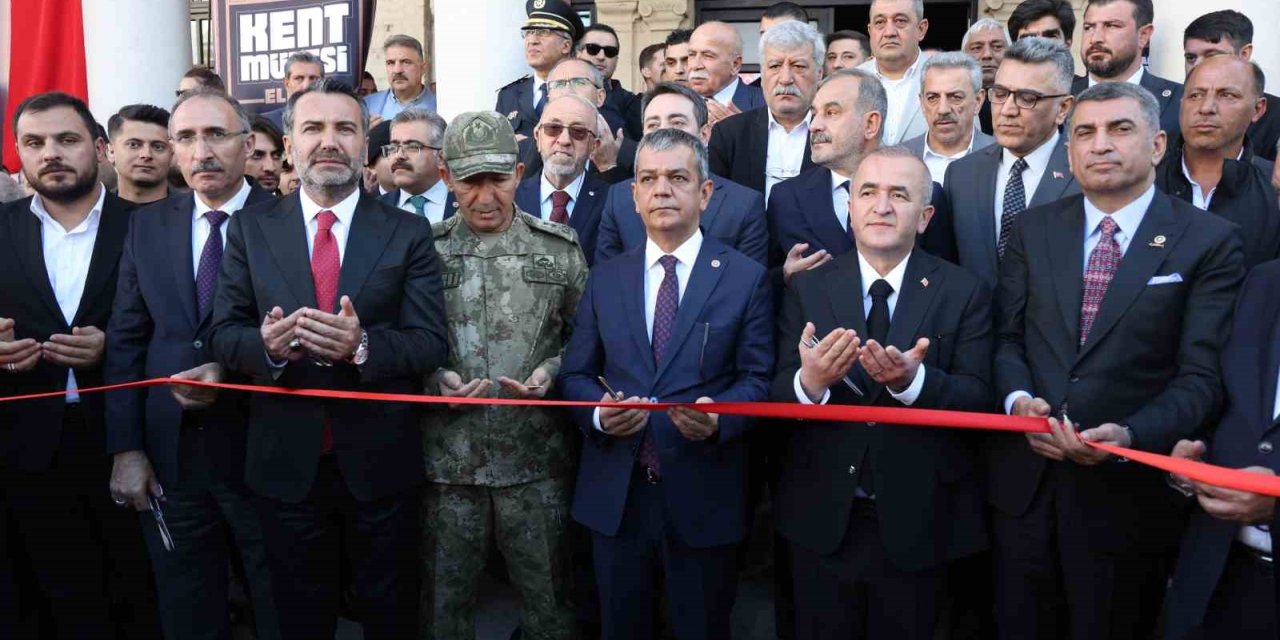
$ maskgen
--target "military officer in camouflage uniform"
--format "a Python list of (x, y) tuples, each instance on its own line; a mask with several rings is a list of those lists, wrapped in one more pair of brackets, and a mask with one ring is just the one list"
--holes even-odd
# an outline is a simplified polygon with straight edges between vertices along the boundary
[[(566, 536), (575, 459), (573, 426), (560, 410), (540, 408), (459, 405), (425, 414), (422, 422), (428, 484), (424, 492), (424, 543), (423, 638), (473, 639), (476, 595), (490, 537), (495, 537), (514, 584), (523, 597), (522, 628), (526, 639), (569, 639), (575, 632), (568, 596)], [(443, 175), (458, 204), (457, 215), (433, 226), (436, 246), (441, 255), (451, 351), (447, 365), (427, 379), (427, 392), (446, 396), (540, 398), (551, 392), (588, 270), (573, 229), (523, 212), (514, 203), (514, 194), (524, 167), (517, 162), (517, 142), (508, 120), (493, 112), (476, 112), (459, 115), (445, 131)]]

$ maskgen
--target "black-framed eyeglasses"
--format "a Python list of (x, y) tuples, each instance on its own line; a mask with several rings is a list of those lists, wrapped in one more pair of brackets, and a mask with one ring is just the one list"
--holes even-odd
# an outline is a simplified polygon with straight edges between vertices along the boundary
[(994, 104), (1004, 104), (1012, 96), (1017, 106), (1024, 109), (1034, 109), (1040, 100), (1067, 97), (1070, 93), (1058, 94), (1042, 94), (1038, 92), (1027, 90), (1012, 90), (998, 85), (987, 88), (987, 97)]
[(621, 49), (616, 46), (601, 45), (593, 43), (586, 43), (580, 46), (580, 50), (585, 52), (589, 55), (594, 56), (598, 55), (603, 51), (606, 58), (612, 59), (617, 57)]
[(549, 81), (546, 84), (548, 91), (556, 91), (568, 88), (583, 88), (588, 87), (596, 89), (601, 88), (590, 79), (583, 77), (572, 78)]
[(414, 142), (407, 142), (405, 143), (392, 143), (381, 146), (383, 155), (389, 157), (403, 150), (406, 155), (412, 157), (417, 157), (426, 150), (438, 151), (441, 148)]
[(557, 123), (542, 123), (537, 126), (543, 133), (553, 138), (559, 138), (567, 128), (571, 139), (578, 142), (587, 140), (590, 137), (596, 136), (595, 132), (586, 127), (575, 125), (565, 125)]

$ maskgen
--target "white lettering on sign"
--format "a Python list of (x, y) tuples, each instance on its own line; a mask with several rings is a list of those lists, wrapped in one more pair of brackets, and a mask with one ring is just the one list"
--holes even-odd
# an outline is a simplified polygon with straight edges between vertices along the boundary
[(322, 59), (326, 75), (351, 73), (349, 60), (350, 46), (355, 43), (348, 38), (346, 22), (351, 15), (351, 4), (347, 2), (334, 2), (323, 5), (294, 9), (246, 13), (238, 15), (238, 40), (239, 64), (236, 70), (239, 82), (246, 83), (284, 79), (284, 65), (290, 55), (303, 51), (317, 55)]

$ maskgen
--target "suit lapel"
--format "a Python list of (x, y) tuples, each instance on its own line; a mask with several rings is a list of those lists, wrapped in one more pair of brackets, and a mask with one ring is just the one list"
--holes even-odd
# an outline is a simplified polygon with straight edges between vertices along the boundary
[[(825, 288), (836, 325), (831, 327), (817, 327), (816, 339), (821, 340), (831, 331), (838, 327), (854, 330), (861, 340), (867, 338), (866, 316), (863, 306), (863, 289), (858, 259), (856, 251), (849, 251), (836, 260), (835, 268), (827, 271), (825, 277), (827, 281)], [(850, 375), (862, 390), (870, 388), (872, 382), (860, 366), (853, 366), (850, 371)]]
[(85, 314), (91, 311), (92, 303), (109, 284), (113, 284), (129, 223), (129, 213), (120, 199), (109, 193), (105, 196), (103, 208), (85, 285), (75, 316), (71, 326), (79, 326)]
[(713, 176), (712, 179), (714, 187), (713, 194), (709, 202), (706, 210), (702, 212), (699, 224), (704, 233), (707, 234), (714, 224), (714, 222), (725, 200), (725, 193), (722, 180)]
[(676, 322), (663, 361), (658, 363), (656, 379), (661, 379), (664, 373), (674, 360), (715, 288), (723, 272), (731, 266), (723, 248), (711, 245), (712, 241), (704, 236), (704, 243), (690, 273), (689, 280), (677, 310)]
[(254, 218), (261, 228), (265, 239), (271, 239), (266, 244), (294, 297), (297, 307), (316, 306), (315, 288), (311, 270), (306, 236), (307, 232), (302, 213), (299, 196), (295, 193), (277, 204), (272, 210)]
[(995, 212), (996, 183), (1003, 151), (999, 145), (992, 145), (981, 151), (987, 171), (981, 172), (977, 181), (977, 209), (979, 229), (981, 230), (981, 240), (985, 247), (983, 254), (988, 259), (992, 273), (998, 273), (999, 269), (997, 256)]
[(900, 144), (902, 140), (906, 137), (916, 119), (923, 117), (923, 113), (920, 107), (918, 94), (914, 92), (910, 92), (901, 115), (903, 123), (898, 132), (898, 139), (890, 144)]
[[(1083, 358), (1101, 341), (1143, 291), (1148, 281), (1155, 273), (1177, 242), (1187, 226), (1187, 221), (1178, 219), (1174, 213), (1167, 197), (1157, 192), (1155, 198), (1132, 237), (1128, 248), (1104, 296), (1086, 342), (1081, 348), (1079, 357)], [(1149, 244), (1150, 240), (1157, 235), (1163, 235), (1166, 239), (1162, 246), (1154, 247)]]
[(767, 154), (769, 138), (769, 109), (765, 108), (757, 109), (756, 122), (755, 126), (761, 135), (756, 136), (748, 136), (747, 140), (758, 143), (757, 148), (751, 149), (749, 158), (751, 165), (748, 170), (748, 175), (763, 177), (760, 183), (762, 192), (767, 180), (765, 174), (767, 163)]
[(645, 279), (647, 268), (645, 261), (645, 246), (643, 244), (626, 254), (624, 259), (620, 260), (617, 266), (627, 286), (619, 287), (617, 291), (622, 300), (622, 307), (626, 317), (625, 321), (630, 324), (632, 334), (636, 341), (638, 353), (647, 373), (652, 374), (656, 368), (652, 355), (652, 346), (646, 323)]
[(1084, 224), (1083, 199), (1079, 198), (1071, 205), (1048, 217), (1047, 232), (1044, 242), (1037, 241), (1033, 246), (1028, 242), (1028, 259), (1035, 259), (1036, 250), (1041, 249), (1047, 250), (1053, 275), (1054, 289), (1065, 330), (1070, 338), (1068, 353), (1075, 352), (1079, 337), (1079, 317), (1082, 301)]
[(41, 222), (34, 214), (28, 215), (24, 212), (16, 217), (15, 245), (21, 261), (24, 265), (28, 280), (49, 313), (61, 323), (64, 319), (51, 285), (47, 266), (44, 261)]
[[(338, 300), (343, 295), (347, 295), (354, 301), (367, 278), (379, 262), (395, 224), (373, 201), (371, 197), (361, 194), (355, 212), (347, 239), (340, 272), (338, 291)], [(326, 311), (337, 313), (337, 308)]]
[(1264, 426), (1264, 431), (1269, 430), (1276, 422), (1274, 411), (1276, 399), (1277, 379), (1280, 374), (1280, 313), (1280, 306), (1275, 303), (1276, 298), (1272, 297), (1270, 306), (1272, 311), (1266, 317), (1255, 319), (1256, 322), (1270, 323), (1270, 339), (1269, 348), (1260, 350), (1260, 358), (1263, 364), (1260, 374), (1250, 378), (1261, 382), (1263, 402), (1259, 408), (1262, 414), (1258, 423)]
[(1060, 141), (1054, 149), (1046, 166), (1045, 173), (1042, 177), (1029, 203), (1028, 208), (1046, 204), (1062, 198), (1064, 193), (1074, 180), (1070, 170), (1069, 162), (1065, 143)]
[(1145, 70), (1141, 78), (1139, 84), (1150, 92), (1157, 99), (1160, 109), (1162, 117), (1168, 107), (1172, 97), (1172, 90), (1157, 81), (1157, 79), (1149, 70)]
[(813, 198), (807, 207), (803, 202), (798, 203), (802, 212), (808, 219), (808, 223), (815, 236), (829, 253), (840, 254), (851, 250), (853, 246), (847, 231), (840, 223), (840, 219), (834, 209), (831, 180), (831, 173), (824, 168), (802, 174), (807, 182), (801, 189), (797, 189), (798, 194), (813, 194)]
[[(261, 188), (253, 186), (246, 200), (243, 209), (262, 202), (271, 200), (275, 198), (272, 194)], [(195, 293), (194, 274), (188, 272), (190, 276), (186, 281), (186, 291), (190, 292), (191, 303), (183, 302), (187, 309), (198, 312), (195, 300)], [(213, 305), (210, 305), (203, 315), (192, 323), (197, 332), (202, 332), (212, 316)], [(189, 236), (187, 241), (179, 245), (186, 248), (185, 264), (191, 264), (194, 258)], [(185, 218), (189, 223), (192, 217), (193, 209), (184, 210), (186, 214)], [(186, 227), (186, 232), (190, 234), (190, 222)]]
[(610, 185), (586, 175), (570, 217), (570, 226), (577, 231), (580, 239), (595, 234), (599, 226), (601, 210)]
[[(941, 284), (940, 277), (933, 274), (937, 266), (933, 259), (926, 253), (916, 250), (909, 258), (903, 281), (892, 316), (887, 340), (889, 344), (897, 347), (902, 351), (907, 351), (914, 346), (913, 337), (928, 311)], [(931, 279), (930, 286), (922, 284)]]
[(195, 277), (192, 268), (193, 261), (192, 232), (194, 208), (194, 195), (189, 195), (175, 201), (164, 222), (166, 241), (178, 304), (182, 309), (194, 330), (203, 319), (198, 317), (195, 287)]
[(521, 180), (517, 188), (515, 199), (517, 206), (526, 213), (541, 218), (541, 205), (542, 197), (540, 191), (540, 174)]

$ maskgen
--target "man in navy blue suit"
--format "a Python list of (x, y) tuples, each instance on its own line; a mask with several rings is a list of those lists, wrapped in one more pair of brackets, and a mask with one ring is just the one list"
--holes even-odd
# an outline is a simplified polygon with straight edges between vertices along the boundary
[[(110, 491), (141, 513), (142, 529), (156, 577), (161, 623), (167, 637), (218, 639), (229, 635), (227, 566), (233, 557), (241, 558), (254, 600), (258, 638), (279, 638), (260, 522), (243, 479), (249, 396), (187, 386), (126, 389), (106, 395), (107, 452), (115, 457)], [(225, 368), (213, 361), (206, 342), (228, 222), (243, 207), (271, 199), (269, 192), (250, 186), (243, 176), (246, 159), (255, 142), (246, 132), (250, 118), (242, 106), (222, 93), (200, 89), (183, 95), (177, 103), (169, 126), (177, 163), (193, 192), (175, 195), (145, 208), (145, 215), (134, 217), (120, 262), (120, 274), (107, 335), (105, 380), (109, 385), (164, 376), (220, 383), (226, 379)], [(166, 522), (179, 536), (167, 550), (148, 505), (148, 496), (163, 497)]]
[[(598, 265), (590, 275), (559, 377), (564, 396), (569, 400), (637, 403), (649, 399), (661, 402), (764, 401), (773, 360), (771, 292), (764, 267), (702, 233), (697, 223), (712, 194), (705, 148), (698, 138), (674, 128), (648, 133), (639, 146), (634, 193), (649, 236), (645, 245)], [(654, 611), (659, 599), (657, 575), (662, 574), (675, 636), (682, 639), (729, 638), (729, 621), (736, 590), (735, 549), (746, 534), (744, 434), (751, 422), (741, 417), (712, 415), (684, 407), (658, 412), (622, 407), (572, 409), (571, 415), (585, 435), (572, 516), (591, 529), (605, 638), (655, 638)]]
[(389, 140), (381, 150), (390, 164), (390, 171), (397, 189), (379, 196), (380, 202), (423, 217), (433, 224), (453, 216), (457, 206), (452, 193), (442, 176), (440, 155), (447, 123), (436, 113), (422, 108), (412, 107), (399, 112), (390, 122)]
[(576, 231), (585, 258), (592, 264), (602, 208), (610, 185), (586, 171), (587, 160), (600, 144), (597, 108), (586, 99), (574, 94), (567, 94), (554, 99), (548, 103), (533, 133), (537, 147), (543, 161), (539, 172), (522, 180), (516, 190), (515, 201), (521, 210), (546, 220), (570, 226)]
[(766, 106), (761, 88), (741, 81), (738, 74), (741, 69), (743, 45), (742, 38), (736, 29), (727, 23), (714, 21), (704, 23), (694, 30), (689, 40), (688, 85), (704, 98), (710, 111), (711, 125), (729, 116)]
[[(709, 177), (714, 187), (710, 201), (700, 218), (700, 226), (703, 233), (763, 264), (767, 259), (768, 231), (765, 219), (763, 197), (759, 192), (713, 174)], [(662, 128), (675, 128), (696, 136), (705, 143), (709, 140), (711, 127), (706, 103), (691, 89), (682, 85), (664, 82), (658, 85), (644, 97), (643, 124), (646, 133)], [(647, 237), (644, 221), (637, 211), (632, 194), (634, 178), (612, 186), (604, 204), (595, 251), (595, 260), (602, 261), (644, 245)]]

